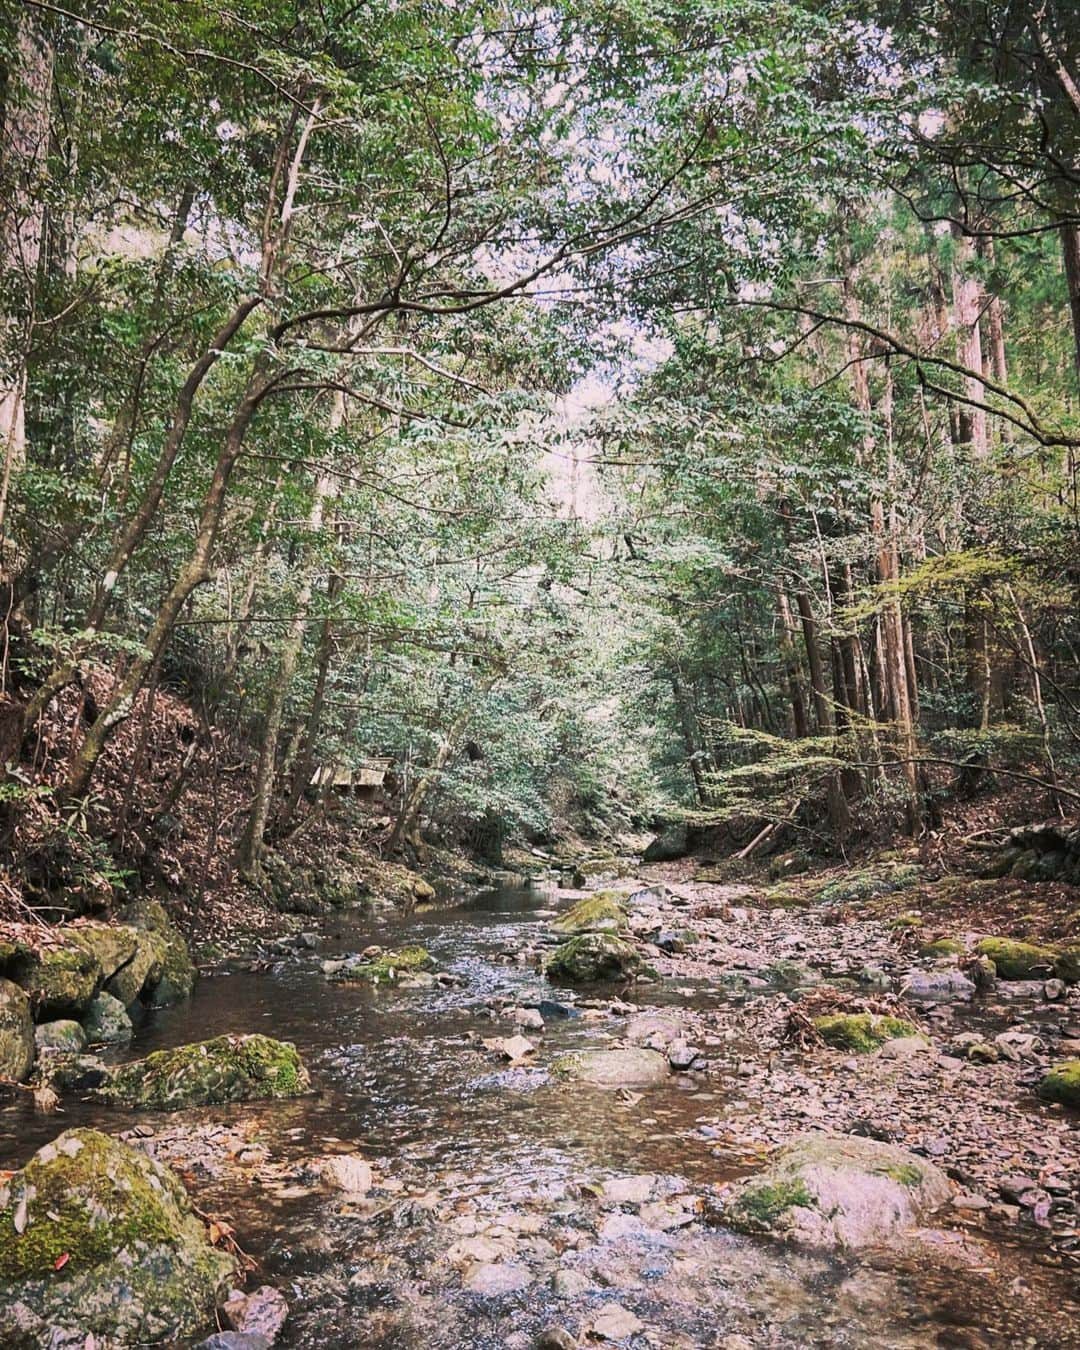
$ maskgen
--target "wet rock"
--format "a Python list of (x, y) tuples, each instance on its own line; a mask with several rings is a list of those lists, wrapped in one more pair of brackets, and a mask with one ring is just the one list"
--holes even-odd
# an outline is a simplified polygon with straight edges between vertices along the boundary
[(670, 1069), (666, 1056), (638, 1046), (572, 1053), (561, 1057), (552, 1064), (552, 1073), (560, 1078), (601, 1087), (646, 1086), (664, 1081), (669, 1077)]
[(547, 1328), (541, 1333), (536, 1342), (537, 1350), (574, 1350), (578, 1343), (574, 1337), (566, 1328), (559, 1326)]
[(640, 1333), (645, 1329), (645, 1325), (636, 1315), (614, 1302), (602, 1305), (592, 1320), (589, 1329), (589, 1335), (594, 1338), (603, 1340), (620, 1341)]
[(908, 1021), (893, 1017), (864, 1013), (860, 1014), (828, 1014), (814, 1019), (814, 1027), (827, 1046), (860, 1054), (873, 1052), (890, 1039), (911, 1037), (917, 1035), (917, 1028)]
[(269, 1350), (270, 1342), (263, 1336), (250, 1333), (240, 1333), (233, 1331), (216, 1333), (198, 1344), (195, 1350)]
[(193, 1214), (186, 1192), (175, 1175), (140, 1151), (92, 1130), (73, 1130), (44, 1147), (0, 1188), (0, 1339), (9, 1346), (55, 1344), (63, 1333), (78, 1333), (80, 1345), (96, 1338), (115, 1346), (170, 1342), (193, 1336), (211, 1317), (218, 1296), (235, 1274), (236, 1260), (209, 1245), (204, 1227)]
[(622, 1205), (640, 1205), (645, 1203), (653, 1196), (658, 1180), (656, 1174), (640, 1174), (636, 1175), (609, 1178), (602, 1184), (602, 1200), (608, 1203)]
[(683, 1040), (686, 1028), (682, 1020), (677, 1015), (657, 1012), (646, 1012), (634, 1015), (629, 1018), (623, 1030), (624, 1037), (633, 1044), (646, 1045), (654, 1049), (664, 1051), (674, 1042)]
[(504, 1263), (497, 1262), (474, 1265), (466, 1272), (462, 1282), (463, 1288), (472, 1293), (485, 1297), (499, 1297), (519, 1292), (529, 1287), (533, 1281), (532, 1274), (525, 1265), (510, 1262)]
[(696, 1220), (699, 1203), (696, 1197), (680, 1196), (672, 1199), (650, 1202), (643, 1205), (639, 1213), (641, 1221), (648, 1228), (665, 1232), (670, 1232), (689, 1225)]
[(77, 1021), (62, 1019), (40, 1024), (35, 1028), (34, 1039), (37, 1052), (79, 1054), (85, 1048), (86, 1038), (83, 1028)]
[(580, 1017), (580, 1011), (569, 1004), (549, 999), (540, 999), (536, 1007), (544, 1021), (565, 1020), (574, 1019)]
[(540, 1031), (544, 1029), (544, 1018), (539, 1009), (518, 1007), (511, 1010), (511, 1020), (519, 1027), (525, 1030)]
[(764, 973), (769, 982), (779, 988), (790, 989), (811, 986), (821, 983), (822, 977), (817, 971), (799, 961), (784, 959), (774, 963), (766, 969)]
[(0, 1075), (18, 1082), (24, 1081), (29, 1074), (34, 1059), (35, 1035), (29, 1000), (24, 990), (13, 982), (5, 979), (0, 979)]
[(157, 1051), (144, 1059), (122, 1066), (98, 1092), (103, 1099), (134, 1109), (169, 1110), (239, 1101), (263, 1100), (299, 1096), (310, 1088), (310, 1079), (293, 1045), (256, 1034), (244, 1036), (224, 1036), (170, 1050)]
[(513, 1062), (520, 1060), (529, 1055), (535, 1053), (536, 1046), (525, 1037), (520, 1035), (507, 1038), (493, 1038), (485, 1039), (482, 1043), (484, 1047), (501, 1058)]
[(88, 1091), (100, 1088), (111, 1080), (111, 1070), (102, 1059), (93, 1054), (48, 1056), (40, 1062), (38, 1074), (43, 1084), (58, 1090)]
[(739, 1185), (723, 1209), (727, 1222), (740, 1231), (768, 1234), (811, 1247), (857, 1249), (885, 1241), (919, 1224), (950, 1198), (948, 1178), (933, 1164), (894, 1145), (859, 1137), (814, 1133), (781, 1150), (767, 1170)]
[(435, 962), (424, 947), (414, 946), (388, 951), (379, 950), (379, 955), (369, 957), (365, 954), (338, 962), (326, 962), (323, 966), (324, 971), (332, 981), (344, 983), (369, 983), (373, 985), (392, 984), (414, 979), (419, 975), (431, 972), (435, 966)]
[(91, 955), (97, 963), (103, 980), (108, 980), (132, 959), (138, 946), (138, 935), (134, 927), (127, 924), (115, 925), (100, 923), (83, 924), (64, 929), (65, 936), (70, 944), (80, 947)]
[(702, 1057), (699, 1049), (680, 1039), (672, 1042), (667, 1048), (667, 1056), (671, 1068), (677, 1071), (684, 1071), (689, 1069)]
[(578, 934), (588, 932), (601, 932), (618, 933), (624, 931), (628, 925), (624, 894), (611, 891), (602, 891), (582, 899), (554, 921), (552, 927), (563, 934)]
[[(127, 966), (121, 967), (106, 988), (128, 1006), (138, 997), (149, 998), (155, 1006), (167, 1006), (189, 997), (194, 989), (197, 973), (186, 941), (161, 904), (155, 901), (145, 899), (132, 902), (121, 911), (121, 920), (136, 930), (138, 941), (135, 955)], [(137, 983), (143, 967), (146, 971), (141, 986), (129, 997), (125, 997)]]
[(237, 1333), (259, 1336), (270, 1345), (277, 1339), (288, 1317), (288, 1305), (283, 1293), (270, 1286), (263, 1286), (248, 1294), (234, 1289), (223, 1305), (222, 1313), (229, 1326)]
[(1065, 1062), (1057, 1066), (1044, 1077), (1039, 1086), (1039, 1095), (1045, 1100), (1080, 1109), (1080, 1059)]
[(132, 1038), (134, 1031), (132, 1022), (123, 1003), (112, 995), (101, 991), (92, 1001), (83, 1020), (83, 1028), (90, 1043), (125, 1043)]
[(586, 933), (571, 939), (557, 948), (547, 962), (546, 971), (548, 978), (573, 983), (589, 983), (607, 980), (626, 980), (646, 970), (645, 965), (636, 949), (624, 940), (607, 933)]
[(316, 1161), (316, 1167), (323, 1180), (340, 1190), (355, 1195), (364, 1195), (372, 1188), (373, 1176), (370, 1164), (363, 1158), (355, 1153), (345, 1155), (330, 1155)]
[(969, 1001), (975, 996), (976, 984), (958, 969), (926, 971), (911, 971), (902, 986), (902, 996), (917, 1001), (935, 1002), (940, 1001)]

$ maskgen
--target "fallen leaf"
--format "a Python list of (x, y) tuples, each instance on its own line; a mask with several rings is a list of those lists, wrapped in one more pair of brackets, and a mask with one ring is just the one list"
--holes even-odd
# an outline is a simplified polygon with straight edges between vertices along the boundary
[(66, 1252), (60, 1255), (54, 1262), (54, 1270), (58, 1271), (64, 1268), (70, 1258), (70, 1254)]
[(25, 1195), (19, 1201), (15, 1209), (13, 1217), (13, 1224), (16, 1233), (20, 1235), (25, 1231), (28, 1221), (28, 1207)]

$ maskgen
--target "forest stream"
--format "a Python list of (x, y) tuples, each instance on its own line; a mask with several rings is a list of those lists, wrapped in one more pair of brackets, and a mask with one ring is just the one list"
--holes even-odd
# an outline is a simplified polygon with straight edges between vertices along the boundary
[[(1063, 1271), (1042, 1259), (1037, 1238), (1024, 1245), (941, 1230), (919, 1244), (846, 1261), (731, 1234), (713, 1216), (716, 1188), (754, 1166), (717, 1155), (715, 1120), (747, 1106), (755, 1085), (731, 1092), (699, 1073), (674, 1073), (660, 1086), (634, 1093), (559, 1083), (544, 1068), (560, 1053), (611, 1043), (631, 1005), (552, 986), (533, 965), (512, 959), (539, 936), (561, 901), (557, 890), (535, 887), (483, 891), (456, 905), (403, 916), (344, 917), (312, 943), (271, 965), (205, 977), (188, 1003), (150, 1013), (124, 1058), (222, 1033), (265, 1031), (295, 1042), (311, 1071), (317, 1094), (295, 1100), (126, 1118), (118, 1110), (66, 1099), (63, 1123), (122, 1131), (179, 1167), (202, 1210), (228, 1220), (258, 1268), (248, 1284), (274, 1284), (291, 1308), (281, 1344), (300, 1347), (531, 1347), (546, 1330), (567, 1326), (634, 1346), (1049, 1346), (1069, 1343), (1053, 1317), (1074, 1294)], [(455, 985), (409, 989), (333, 984), (323, 974), (323, 960), (370, 945), (424, 944)], [(508, 1033), (491, 1018), (499, 1004), (540, 1007), (546, 1023), (529, 1066), (501, 1067), (479, 1039)], [(674, 1004), (707, 1016), (737, 994), (690, 978), (646, 983), (621, 992), (638, 1008)], [(57, 1133), (56, 1119), (36, 1116), (20, 1101), (0, 1116), (4, 1161), (15, 1166)], [(309, 1167), (313, 1156), (361, 1153), (375, 1175), (365, 1196), (329, 1195)]]

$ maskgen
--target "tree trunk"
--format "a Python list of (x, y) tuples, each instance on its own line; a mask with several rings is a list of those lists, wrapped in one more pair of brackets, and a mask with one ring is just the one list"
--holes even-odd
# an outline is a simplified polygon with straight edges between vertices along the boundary
[(791, 708), (793, 734), (798, 740), (809, 736), (809, 728), (802, 674), (793, 640), (794, 622), (788, 597), (781, 585), (776, 591), (779, 625), (778, 640), (782, 664), (784, 669)]
[(1080, 225), (1068, 221), (1061, 228), (1062, 249), (1073, 338), (1074, 362), (1078, 385), (1080, 387)]

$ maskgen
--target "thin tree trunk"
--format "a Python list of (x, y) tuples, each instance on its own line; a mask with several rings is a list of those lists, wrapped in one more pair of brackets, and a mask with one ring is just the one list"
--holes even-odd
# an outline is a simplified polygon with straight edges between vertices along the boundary
[(779, 626), (778, 640), (782, 664), (784, 668), (791, 708), (793, 734), (798, 740), (809, 736), (809, 728), (802, 674), (793, 640), (794, 622), (788, 597), (784, 588), (778, 585), (776, 591)]

